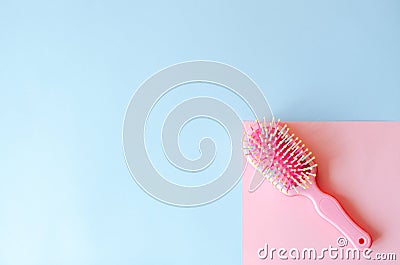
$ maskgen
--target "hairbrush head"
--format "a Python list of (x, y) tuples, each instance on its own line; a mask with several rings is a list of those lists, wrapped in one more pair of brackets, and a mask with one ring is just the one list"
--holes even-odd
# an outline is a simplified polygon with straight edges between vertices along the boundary
[(285, 194), (290, 195), (295, 195), (302, 189), (307, 189), (313, 184), (317, 171), (317, 165), (314, 161), (316, 156), (312, 156), (312, 152), (308, 150), (299, 138), (292, 133), (286, 124), (282, 124), (278, 119), (277, 123), (273, 120), (268, 123), (264, 120), (263, 122), (257, 121), (251, 124), (245, 135), (243, 142), (243, 151), (249, 162), (256, 168), (279, 190)]

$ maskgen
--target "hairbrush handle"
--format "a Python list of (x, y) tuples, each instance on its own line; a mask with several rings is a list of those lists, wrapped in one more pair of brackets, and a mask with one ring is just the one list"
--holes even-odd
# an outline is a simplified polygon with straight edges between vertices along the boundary
[(303, 193), (305, 195), (312, 200), (313, 204), (319, 215), (336, 227), (356, 248), (362, 250), (371, 246), (372, 242), (370, 235), (357, 225), (346, 213), (335, 198), (321, 191), (315, 183)]

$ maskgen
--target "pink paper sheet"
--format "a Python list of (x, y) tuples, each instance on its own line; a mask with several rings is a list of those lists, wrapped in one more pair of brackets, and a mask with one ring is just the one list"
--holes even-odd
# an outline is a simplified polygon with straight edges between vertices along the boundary
[(242, 186), (243, 202), (243, 265), (272, 264), (339, 264), (343, 263), (352, 264), (400, 264), (400, 201), (399, 197), (400, 177), (400, 122), (288, 122), (292, 132), (301, 139), (316, 157), (318, 168), (317, 182), (322, 190), (336, 198), (351, 218), (371, 235), (373, 241), (371, 257), (375, 258), (377, 252), (396, 253), (396, 261), (369, 260), (340, 260), (340, 256), (335, 260), (326, 257), (322, 260), (293, 260), (289, 256), (287, 260), (282, 260), (278, 257), (263, 259), (259, 258), (257, 252), (267, 244), (269, 248), (298, 248), (300, 252), (305, 248), (314, 248), (318, 251), (329, 246), (340, 248), (336, 241), (341, 235), (334, 227), (318, 215), (309, 199), (300, 196), (292, 197), (287, 197), (279, 192), (266, 180), (254, 194), (248, 192), (252, 174), (252, 166), (244, 173)]

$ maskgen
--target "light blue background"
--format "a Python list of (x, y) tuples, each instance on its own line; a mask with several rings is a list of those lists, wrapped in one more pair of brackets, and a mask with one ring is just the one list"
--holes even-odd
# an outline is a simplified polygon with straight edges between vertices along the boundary
[[(125, 165), (122, 148), (122, 123), (125, 109), (136, 88), (147, 78), (162, 68), (182, 61), (199, 59), (220, 61), (236, 67), (249, 75), (264, 91), (276, 116), (289, 120), (400, 120), (400, 1), (395, 1), (236, 1), (15, 1), (1, 0), (0, 8), (0, 264), (224, 264), (241, 264), (241, 185), (216, 202), (202, 207), (188, 209), (167, 206), (151, 198), (134, 183)], [(223, 141), (224, 132), (211, 122), (206, 130), (194, 130), (202, 121), (189, 127), (182, 134), (183, 151), (191, 158), (198, 156), (197, 138), (215, 128), (214, 137)], [(248, 110), (224, 91), (214, 90), (209, 87), (197, 91), (212, 93), (232, 104), (247, 119)], [(205, 182), (216, 176), (223, 167), (225, 151), (221, 149), (222, 158), (212, 172), (205, 176)], [(173, 107), (175, 99), (193, 93), (183, 89), (165, 103), (164, 110)], [(198, 183), (192, 176), (172, 176), (172, 181)], [(160, 162), (161, 170), (168, 175), (167, 165)]]

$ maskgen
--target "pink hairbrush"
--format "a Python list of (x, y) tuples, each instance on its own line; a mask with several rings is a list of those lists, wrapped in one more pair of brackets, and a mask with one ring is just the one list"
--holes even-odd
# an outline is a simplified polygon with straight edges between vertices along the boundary
[(243, 151), (249, 162), (267, 179), (280, 191), (288, 196), (292, 196), (301, 195), (309, 198), (313, 203), (316, 210), (322, 218), (328, 221), (334, 226), (357, 248), (362, 250), (371, 246), (372, 242), (371, 238), (368, 233), (359, 227), (344, 211), (336, 199), (329, 195), (322, 192), (318, 187), (316, 182), (317, 166), (315, 162), (315, 158), (298, 137), (293, 134), (289, 134), (289, 127), (285, 124), (281, 124), (279, 120), (267, 123), (264, 118), (264, 122), (257, 121), (253, 123), (247, 129), (243, 141)]

